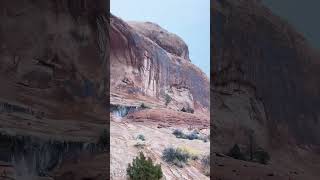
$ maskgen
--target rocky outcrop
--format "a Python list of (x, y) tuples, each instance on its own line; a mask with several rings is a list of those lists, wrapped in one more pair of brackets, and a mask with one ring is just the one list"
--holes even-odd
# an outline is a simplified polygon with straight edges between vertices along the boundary
[(251, 163), (217, 155), (212, 166), (214, 170), (212, 179), (248, 179), (252, 178), (265, 179), (319, 179), (319, 165), (320, 159), (319, 154), (320, 132), (319, 116), (320, 104), (320, 75), (320, 57), (308, 44), (301, 34), (295, 31), (293, 27), (275, 15), (258, 0), (213, 0), (211, 4), (211, 34), (212, 40), (211, 49), (212, 59), (211, 79), (212, 83), (211, 90), (211, 139), (216, 143), (212, 143), (212, 152), (219, 154), (228, 152), (234, 144), (238, 144), (245, 155), (253, 149), (262, 148), (270, 154), (271, 159), (267, 165), (260, 166), (255, 163)]
[(195, 128), (208, 128), (209, 126), (210, 121), (208, 116), (203, 116), (185, 113), (181, 112), (177, 112), (166, 109), (146, 109), (136, 112), (135, 112), (128, 114), (127, 118), (131, 121), (136, 122), (144, 122), (146, 123), (151, 122), (155, 122), (161, 124), (177, 126), (183, 126)]
[[(211, 8), (212, 30), (211, 34), (214, 41), (211, 48), (213, 56), (212, 61), (212, 77), (213, 87), (212, 91), (214, 112), (212, 116), (215, 128), (228, 129), (235, 132), (244, 132), (244, 129), (262, 134), (258, 136), (273, 145), (288, 144), (320, 145), (319, 129), (320, 91), (319, 79), (320, 59), (308, 44), (301, 34), (295, 31), (293, 27), (273, 14), (258, 1), (247, 1), (215, 0)], [(239, 136), (234, 134), (232, 139), (236, 140)], [(234, 123), (231, 127), (227, 122)], [(226, 130), (220, 132), (228, 134)]]
[(104, 9), (100, 9), (100, 4), (89, 3), (86, 1), (64, 1), (51, 1), (44, 3), (41, 1), (3, 1), (1, 4), (1, 21), (0, 30), (1, 44), (0, 55), (1, 63), (0, 67), (1, 81), (3, 85), (0, 91), (2, 110), (9, 109), (11, 114), (16, 114), (20, 113), (31, 116), (29, 118), (37, 118), (37, 114), (42, 114), (41, 118), (55, 119), (84, 120), (89, 118), (103, 124), (105, 117), (101, 116), (104, 112), (106, 85), (107, 42), (106, 34), (107, 24), (107, 15)]
[[(22, 136), (31, 139), (42, 139), (31, 141), (22, 140), (26, 147), (31, 147), (35, 143), (36, 148), (45, 144), (43, 157), (34, 156), (44, 161), (35, 166), (39, 166), (46, 161), (45, 155), (56, 158), (60, 161), (69, 158), (61, 158), (59, 153), (65, 151), (64, 142), (85, 144), (90, 143), (96, 143), (100, 134), (107, 124), (107, 114), (105, 108), (107, 102), (106, 94), (108, 90), (107, 73), (109, 51), (108, 44), (108, 22), (107, 5), (105, 1), (97, 1), (93, 3), (86, 0), (51, 0), (47, 1), (35, 0), (20, 1), (16, 0), (5, 0), (0, 2), (0, 81), (2, 85), (0, 91), (0, 132), (12, 138)], [(45, 145), (54, 140), (58, 147), (62, 147), (59, 151), (55, 151), (56, 146)], [(10, 150), (0, 149), (1, 153), (10, 153)], [(18, 153), (23, 153), (23, 149), (16, 148)], [(41, 175), (38, 168), (34, 174)], [(105, 158), (100, 160), (105, 163)], [(71, 152), (67, 157), (75, 153)], [(47, 168), (46, 164), (41, 168)], [(7, 157), (15, 156), (11, 154)]]
[(115, 16), (111, 16), (110, 38), (111, 44), (110, 63), (111, 73), (110, 71), (111, 80), (110, 84), (111, 88), (111, 103), (113, 103), (115, 96), (122, 97), (126, 99), (131, 99), (149, 98), (152, 104), (159, 104), (164, 107), (166, 106), (176, 110), (181, 110), (182, 108), (199, 110), (202, 108), (208, 109), (209, 105), (209, 81), (205, 74), (198, 68), (190, 62), (188, 55), (188, 49), (185, 43), (178, 37), (168, 32), (157, 25), (149, 22), (145, 23), (132, 22), (128, 24)]
[[(162, 155), (165, 148), (185, 145), (192, 149), (201, 150), (198, 157), (207, 155), (210, 149), (208, 140), (189, 140), (176, 138), (172, 133), (176, 129), (182, 129), (189, 133), (201, 131), (203, 137), (206, 138), (210, 132), (209, 127), (209, 79), (199, 68), (192, 64), (189, 58), (188, 48), (181, 38), (163, 29), (154, 23), (146, 22), (125, 22), (119, 18), (111, 15), (110, 24), (110, 101), (112, 105), (110, 133), (111, 139), (110, 149), (111, 179), (125, 179), (127, 166), (139, 152), (143, 152), (147, 157), (160, 164), (165, 179), (209, 179), (203, 171), (200, 160), (191, 162), (183, 168), (179, 168), (163, 160)], [(146, 138), (142, 145), (139, 145), (136, 138), (140, 134)]]
[(146, 37), (147, 37), (158, 45), (165, 50), (170, 53), (182, 58), (190, 61), (188, 47), (182, 39), (178, 36), (169, 32), (158, 25), (154, 23), (150, 22), (144, 22), (146, 23), (138, 22), (129, 22), (129, 25), (134, 28), (134, 30)]

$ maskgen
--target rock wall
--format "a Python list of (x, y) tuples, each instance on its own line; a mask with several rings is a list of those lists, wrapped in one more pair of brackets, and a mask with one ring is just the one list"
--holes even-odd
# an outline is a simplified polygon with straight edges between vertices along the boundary
[(162, 48), (168, 52), (182, 58), (190, 61), (189, 56), (189, 52), (188, 47), (182, 39), (178, 36), (165, 30), (158, 25), (154, 23), (150, 22), (129, 22), (129, 25), (136, 31), (140, 33), (146, 37), (150, 39)]
[[(98, 1), (95, 3), (90, 3), (86, 0), (52, 0), (44, 2), (40, 0), (31, 1), (5, 1), (1, 1), (0, 14), (0, 39), (1, 43), (0, 52), (0, 81), (3, 85), (0, 91), (1, 102), (24, 108), (31, 109), (44, 115), (43, 119), (70, 120), (85, 120), (89, 118), (93, 121), (103, 124), (106, 118), (102, 116), (105, 112), (107, 84), (107, 79), (108, 36), (108, 19), (106, 10), (107, 4), (103, 1)], [(10, 113), (23, 113), (13, 109)]]
[(180, 111), (183, 107), (192, 109), (209, 108), (209, 81), (205, 74), (198, 68), (190, 62), (188, 55), (188, 49), (185, 43), (178, 37), (168, 32), (157, 25), (150, 23), (144, 23), (132, 22), (128, 24), (115, 16), (111, 16), (111, 27), (110, 31), (111, 49), (110, 59), (111, 93), (122, 93), (131, 96), (141, 96), (153, 98), (164, 105), (166, 95), (169, 95), (172, 100), (167, 106)]
[[(88, 153), (86, 149), (97, 143), (102, 131), (106, 129), (108, 114), (106, 110), (108, 90), (108, 73), (109, 41), (107, 1), (101, 0), (96, 1), (82, 0), (50, 0), (46, 1), (38, 0), (2, 0), (0, 5), (0, 81), (2, 85), (0, 89), (0, 148), (1, 160), (9, 164), (14, 170), (13, 177), (17, 179), (38, 179), (34, 176), (50, 176), (45, 179), (101, 179), (107, 177), (105, 163), (107, 158), (102, 156), (106, 149)], [(86, 158), (85, 165), (79, 161), (79, 157)], [(31, 172), (20, 172), (26, 170)]]
[[(229, 137), (235, 141), (240, 141), (241, 136), (236, 135), (249, 129), (259, 134), (265, 132), (257, 137), (274, 145), (284, 143), (320, 145), (320, 139), (320, 116), (319, 112), (320, 108), (320, 75), (320, 61), (319, 57), (302, 36), (290, 25), (274, 15), (258, 1), (213, 0), (211, 7), (211, 16), (212, 20), (211, 31), (213, 42), (211, 49), (212, 54), (212, 79), (213, 85), (212, 94), (214, 99), (212, 119), (217, 129), (225, 129), (218, 132), (228, 134), (227, 129), (236, 133)], [(232, 127), (224, 119), (234, 119), (230, 123), (238, 122)], [(243, 117), (247, 121), (240, 121)]]

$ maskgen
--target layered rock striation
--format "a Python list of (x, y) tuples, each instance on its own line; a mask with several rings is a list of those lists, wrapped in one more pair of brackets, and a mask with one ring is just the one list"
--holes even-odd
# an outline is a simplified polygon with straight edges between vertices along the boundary
[(188, 54), (188, 48), (184, 42), (177, 36), (168, 32), (157, 25), (152, 23), (132, 22), (127, 23), (111, 14), (110, 25), (110, 40), (111, 44), (110, 63), (111, 73), (110, 71), (111, 80), (110, 84), (111, 88), (111, 103), (117, 103), (113, 95), (116, 95), (127, 99), (134, 98), (132, 99), (146, 98), (150, 100), (152, 104), (156, 104), (160, 106), (167, 106), (173, 109), (178, 110), (189, 108), (195, 110), (199, 110), (203, 108), (208, 109), (209, 105), (209, 80), (201, 70), (191, 63)]
[[(295, 31), (293, 27), (273, 14), (258, 1), (248, 1), (214, 0), (211, 9), (212, 27), (211, 32), (213, 43), (211, 48), (212, 54), (212, 77), (213, 87), (212, 91), (214, 112), (211, 118), (216, 126), (220, 126), (222, 134), (230, 131), (241, 132), (253, 130), (268, 144), (278, 145), (283, 144), (320, 145), (319, 122), (320, 98), (320, 70), (320, 61), (319, 56), (308, 44), (301, 34)], [(240, 137), (234, 134), (231, 139), (235, 140)]]
[[(16, 177), (25, 179), (30, 176), (50, 176), (59, 179), (85, 178), (105, 177), (106, 171), (97, 172), (94, 168), (86, 167), (88, 171), (94, 172), (91, 177), (87, 175), (77, 176), (81, 173), (74, 169), (67, 172), (68, 178), (61, 173), (58, 178), (54, 176), (60, 173), (59, 167), (66, 170), (78, 165), (77, 163), (66, 166), (62, 164), (74, 161), (83, 156), (82, 150), (86, 150), (88, 144), (96, 144), (102, 130), (106, 128), (108, 114), (106, 110), (108, 85), (107, 79), (109, 50), (107, 5), (105, 1), (71, 0), (28, 0), (24, 1), (14, 0), (5, 0), (0, 2), (0, 81), (2, 85), (0, 89), (0, 123), (1, 143), (0, 154), (6, 154), (8, 157), (1, 157), (1, 161), (5, 161), (8, 163), (26, 161), (18, 167), (14, 167)], [(87, 155), (89, 160), (104, 151)], [(21, 174), (20, 169), (28, 169), (28, 174)], [(102, 168), (106, 169), (103, 163), (107, 160), (101, 157), (99, 162), (103, 162)], [(75, 149), (71, 148), (75, 145)]]

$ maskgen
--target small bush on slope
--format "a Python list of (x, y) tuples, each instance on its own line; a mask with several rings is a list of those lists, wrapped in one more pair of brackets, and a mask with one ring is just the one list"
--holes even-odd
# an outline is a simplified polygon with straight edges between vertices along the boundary
[(269, 153), (263, 150), (264, 149), (260, 149), (256, 151), (256, 153), (255, 151), (253, 155), (255, 160), (260, 163), (263, 164), (267, 164), (270, 159), (270, 157)]
[(185, 152), (178, 148), (177, 149), (170, 147), (165, 149), (164, 149), (162, 158), (166, 161), (166, 162), (171, 163), (181, 168), (187, 163), (190, 157), (190, 155), (186, 152)]
[(236, 159), (242, 160), (246, 160), (244, 155), (241, 151), (238, 145), (239, 144), (235, 144), (230, 150), (228, 154), (227, 155)]
[(163, 174), (162, 175), (161, 165), (153, 165), (151, 158), (146, 159), (143, 153), (141, 152), (140, 152), (138, 157), (137, 157), (133, 160), (132, 165), (128, 163), (127, 174), (131, 180), (158, 180), (162, 178)]
[(189, 134), (186, 134), (182, 132), (183, 131), (179, 129), (175, 129), (173, 132), (173, 134), (177, 137), (175, 138), (187, 139), (191, 140), (198, 139), (203, 141), (204, 142), (208, 142), (209, 138), (209, 136), (202, 136), (198, 134), (200, 133), (196, 131), (196, 130)]
[(248, 158), (246, 158), (246, 154), (242, 153), (238, 145), (236, 143), (230, 150), (228, 154), (227, 155), (236, 159), (247, 161), (257, 162), (263, 164), (267, 164), (270, 159), (270, 157), (269, 153), (260, 148), (260, 149), (257, 150), (253, 152), (253, 160), (251, 160)]
[(186, 135), (186, 138), (190, 140), (199, 139), (199, 136), (197, 132), (193, 131), (192, 133)]
[(192, 148), (187, 146), (182, 146), (184, 147), (179, 147), (179, 149), (183, 152), (187, 154), (189, 154), (189, 155), (192, 160), (196, 160), (199, 159), (200, 153), (198, 150)]
[(177, 138), (181, 138), (185, 136), (186, 135), (182, 132), (183, 131), (179, 129), (175, 129), (173, 132), (173, 136), (174, 134)]
[(145, 141), (145, 136), (143, 134), (139, 134), (137, 137), (137, 139), (139, 139), (143, 141)]

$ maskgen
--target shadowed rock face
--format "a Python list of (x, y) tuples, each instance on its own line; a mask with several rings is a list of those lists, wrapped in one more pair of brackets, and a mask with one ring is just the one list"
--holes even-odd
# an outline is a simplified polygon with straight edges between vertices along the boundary
[[(55, 165), (61, 163), (51, 162), (50, 158), (69, 162), (74, 151), (62, 158), (56, 155), (72, 146), (65, 144), (84, 144), (97, 142), (99, 135), (106, 126), (108, 117), (105, 109), (106, 101), (106, 92), (109, 86), (107, 85), (108, 63), (107, 58), (109, 54), (107, 1), (100, 0), (92, 2), (87, 0), (28, 0), (24, 1), (16, 0), (5, 0), (0, 2), (0, 81), (2, 85), (0, 89), (0, 133), (8, 135), (9, 140), (16, 136), (21, 136), (36, 140), (29, 141), (24, 139), (11, 142), (18, 142), (24, 146), (14, 146), (15, 153), (24, 156), (24, 148), (32, 147), (41, 149), (42, 154), (38, 154), (30, 156), (39, 159), (40, 163), (35, 163), (37, 166), (46, 160), (50, 161), (50, 168), (45, 164), (37, 169), (56, 170)], [(1, 148), (0, 152), (10, 154), (10, 150)], [(9, 141), (1, 141), (0, 146), (4, 147)], [(100, 161), (105, 169), (105, 159), (101, 158)], [(76, 151), (80, 154), (83, 147), (79, 146)], [(50, 144), (54, 139), (55, 145)], [(76, 164), (66, 166), (70, 168)], [(60, 151), (55, 149), (61, 146)], [(79, 170), (71, 172), (76, 174)], [(0, 160), (11, 161), (3, 158)], [(101, 175), (101, 171), (95, 173)], [(35, 172), (38, 176), (41, 172)], [(59, 178), (63, 179), (73, 179), (71, 178)], [(28, 161), (28, 165), (33, 164)], [(89, 177), (84, 174), (84, 178)]]
[[(0, 21), (1, 19), (0, 32), (1, 45), (0, 52), (0, 82), (3, 84), (0, 93), (1, 103), (10, 106), (16, 106), (27, 111), (24, 112), (12, 110), (12, 114), (19, 113), (23, 113), (30, 116), (30, 118), (35, 118), (36, 114), (30, 112), (39, 112), (43, 118), (65, 120), (63, 119), (78, 120), (90, 119), (103, 124), (105, 117), (103, 117), (105, 101), (105, 93), (107, 89), (106, 82), (107, 58), (108, 54), (107, 49), (107, 13), (101, 8), (103, 1), (95, 3), (89, 3), (88, 1), (62, 0), (44, 2), (40, 0), (32, 1), (1, 1), (0, 13)], [(1, 109), (7, 108), (1, 105)]]
[(164, 30), (157, 25), (150, 23), (141, 23), (133, 22), (129, 24), (114, 16), (111, 16), (111, 27), (110, 31), (111, 49), (110, 59), (111, 69), (111, 94), (121, 94), (132, 96), (140, 96), (153, 98), (155, 102), (165, 105), (165, 94), (169, 95), (173, 100), (167, 105), (175, 109), (189, 108), (196, 109), (209, 107), (209, 81), (203, 72), (189, 61), (188, 53), (188, 49), (185, 43), (178, 37)]
[[(211, 49), (213, 56), (212, 61), (213, 65), (212, 74), (214, 86), (212, 93), (215, 100), (212, 118), (216, 126), (237, 132), (242, 132), (241, 128), (257, 131), (266, 131), (260, 137), (266, 141), (279, 142), (320, 145), (320, 139), (320, 110), (320, 59), (308, 45), (304, 38), (289, 25), (274, 15), (259, 3), (255, 1), (238, 2), (229, 0), (215, 0), (211, 8), (212, 28), (211, 34), (214, 42)], [(240, 118), (233, 119), (249, 119), (249, 123), (241, 121), (237, 127), (228, 125), (221, 119), (233, 113)], [(239, 110), (237, 104), (242, 107), (247, 106), (250, 108)], [(234, 135), (230, 138), (237, 139)], [(222, 133), (227, 133), (225, 129)]]

